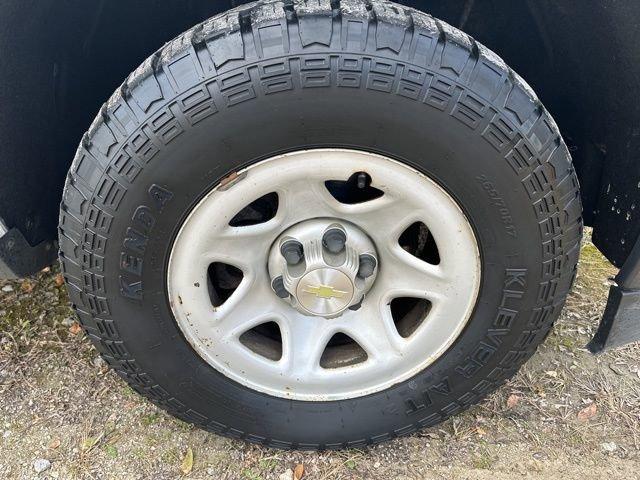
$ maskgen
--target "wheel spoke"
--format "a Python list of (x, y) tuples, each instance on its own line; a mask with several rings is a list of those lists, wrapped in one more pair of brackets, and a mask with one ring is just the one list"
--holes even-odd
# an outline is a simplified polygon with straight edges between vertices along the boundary
[(330, 194), (324, 185), (323, 181), (303, 178), (282, 186), (278, 192), (284, 217), (289, 224), (294, 223), (309, 218), (335, 215), (337, 208), (341, 205)]
[(251, 226), (237, 227), (226, 227), (217, 233), (212, 233), (205, 239), (197, 241), (194, 249), (202, 248), (202, 260), (208, 264), (216, 261), (233, 265), (247, 273), (251, 271), (258, 266), (262, 266), (266, 264), (268, 249), (264, 247), (271, 244), (277, 237), (282, 218), (277, 217), (267, 222)]
[(374, 290), (380, 293), (388, 300), (399, 297), (425, 298), (433, 302), (445, 300), (454, 286), (452, 281), (440, 266), (430, 264), (413, 256), (398, 245), (385, 255), (381, 255), (379, 271)]
[(386, 242), (391, 237), (398, 238), (403, 230), (419, 217), (419, 213), (414, 210), (407, 208), (407, 204), (399, 198), (386, 194), (381, 197), (362, 203), (350, 205), (344, 204), (340, 204), (339, 210), (342, 216), (348, 218), (359, 226), (378, 242)]
[(320, 369), (320, 359), (328, 342), (335, 331), (325, 319), (307, 316), (300, 314), (291, 314), (281, 325), (283, 337), (283, 354), (282, 358), (284, 373), (294, 381), (304, 381), (317, 376)]
[(286, 306), (283, 301), (276, 296), (269, 286), (267, 272), (255, 276), (245, 277), (238, 288), (224, 304), (215, 309), (211, 324), (212, 333), (218, 338), (223, 339), (238, 338), (242, 334), (256, 325), (281, 318)]
[(369, 359), (379, 363), (383, 363), (400, 355), (406, 343), (396, 330), (390, 310), (386, 304), (382, 305), (375, 302), (368, 302), (366, 306), (353, 313), (345, 315), (341, 320), (338, 329), (352, 338), (366, 351)]

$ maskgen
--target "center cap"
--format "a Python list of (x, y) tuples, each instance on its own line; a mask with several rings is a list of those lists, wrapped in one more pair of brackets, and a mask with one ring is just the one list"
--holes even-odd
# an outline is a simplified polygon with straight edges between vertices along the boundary
[(326, 316), (333, 316), (345, 310), (352, 302), (355, 288), (348, 276), (339, 270), (332, 268), (320, 268), (306, 273), (299, 282), (297, 287), (296, 296), (301, 307), (315, 315)]
[(357, 309), (374, 282), (377, 272), (377, 254), (372, 241), (364, 232), (351, 223), (328, 218), (307, 220), (291, 227), (278, 238), (271, 249), (268, 266), (274, 292), (285, 301), (304, 314), (332, 318), (340, 315), (349, 308)]

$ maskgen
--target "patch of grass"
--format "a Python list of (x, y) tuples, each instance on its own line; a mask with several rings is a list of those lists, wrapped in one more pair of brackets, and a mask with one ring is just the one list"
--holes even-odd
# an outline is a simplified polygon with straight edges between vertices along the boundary
[(259, 472), (252, 468), (247, 468), (242, 470), (242, 476), (248, 480), (263, 480), (263, 478)]
[(161, 457), (161, 461), (168, 463), (175, 463), (180, 460), (181, 453), (175, 446), (171, 446), (162, 452)]
[(356, 469), (357, 465), (354, 459), (349, 459), (344, 462), (344, 465), (348, 468), (352, 470)]
[(143, 426), (149, 426), (154, 424), (158, 422), (162, 417), (159, 413), (155, 412), (154, 413), (143, 415), (141, 419), (141, 422)]
[(494, 460), (490, 454), (485, 448), (480, 453), (476, 454), (473, 459), (473, 466), (477, 469), (490, 470), (494, 464)]
[(193, 425), (176, 418), (172, 418), (172, 423), (178, 428), (184, 432), (189, 432), (197, 428)]
[(105, 444), (103, 448), (104, 451), (108, 458), (115, 459), (118, 457), (118, 448), (111, 444)]
[(123, 396), (131, 398), (139, 398), (139, 394), (128, 385), (123, 383), (122, 387), (121, 392)]
[(280, 463), (277, 459), (273, 458), (264, 458), (259, 460), (259, 465), (262, 470), (267, 470), (272, 471), (276, 469), (280, 464)]
[(135, 448), (131, 451), (131, 455), (135, 458), (141, 460), (147, 458), (147, 449), (145, 448), (137, 447), (139, 448)]

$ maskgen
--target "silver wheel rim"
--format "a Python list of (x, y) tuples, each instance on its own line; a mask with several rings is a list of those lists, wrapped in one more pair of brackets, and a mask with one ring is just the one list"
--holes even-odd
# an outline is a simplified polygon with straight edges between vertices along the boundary
[[(300, 151), (271, 158), (234, 174), (232, 182), (223, 182), (207, 194), (189, 214), (174, 241), (168, 266), (167, 289), (173, 314), (186, 339), (207, 363), (229, 378), (249, 388), (278, 397), (310, 401), (326, 401), (353, 398), (381, 391), (410, 378), (438, 359), (452, 344), (468, 322), (476, 302), (481, 274), (478, 245), (471, 225), (455, 200), (432, 180), (408, 166), (380, 155), (352, 150), (322, 149)], [(377, 275), (358, 310), (347, 310), (335, 319), (304, 315), (274, 293), (267, 265), (275, 241), (288, 229), (302, 222), (320, 218), (349, 222), (369, 236), (376, 248), (379, 261)], [(373, 186), (384, 193), (378, 198), (355, 204), (340, 203), (325, 186), (327, 180), (345, 179), (362, 170), (371, 176)], [(209, 267), (214, 261), (230, 265), (242, 271), (242, 281), (225, 302), (214, 308), (207, 286)], [(399, 244), (400, 235), (415, 222), (422, 222), (434, 238), (440, 259), (437, 265), (428, 263), (405, 251)], [(366, 352), (366, 360), (345, 366), (326, 368), (320, 362), (331, 339), (337, 333), (345, 334)], [(430, 308), (410, 336), (401, 335), (391, 312), (392, 300), (402, 296), (430, 302)], [(268, 322), (276, 323), (281, 335), (281, 356), (277, 359), (268, 358), (245, 345), (240, 338), (253, 328)], [(265, 222), (247, 226), (230, 226), (230, 220), (254, 200), (271, 193), (277, 193), (279, 204), (274, 216)]]

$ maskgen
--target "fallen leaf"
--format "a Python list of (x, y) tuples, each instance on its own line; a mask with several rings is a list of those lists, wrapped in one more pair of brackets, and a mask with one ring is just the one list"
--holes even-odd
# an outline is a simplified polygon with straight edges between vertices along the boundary
[(294, 472), (294, 480), (301, 480), (304, 474), (304, 468), (303, 464), (298, 464), (294, 469), (293, 474)]
[(187, 475), (192, 471), (193, 467), (193, 452), (192, 450), (189, 446), (187, 449), (181, 465), (180, 469), (183, 473), (183, 474)]
[(579, 411), (577, 415), (577, 419), (582, 422), (588, 421), (590, 419), (595, 416), (597, 412), (597, 408), (596, 403), (591, 403), (591, 404)]
[(56, 438), (52, 439), (48, 446), (49, 449), (56, 449), (61, 445), (61, 441), (59, 438)]
[(514, 394), (513, 394), (509, 396), (506, 403), (508, 408), (512, 409), (513, 408), (518, 405), (519, 401), (520, 401), (520, 397)]
[(34, 283), (33, 283), (28, 280), (24, 280), (21, 284), (21, 290), (26, 293), (30, 293), (33, 291), (34, 287)]
[(57, 287), (61, 287), (64, 283), (64, 278), (62, 274), (57, 274), (54, 279), (55, 284)]
[(76, 335), (82, 331), (82, 329), (79, 323), (78, 322), (74, 322), (74, 324), (69, 328), (69, 332), (73, 335)]

